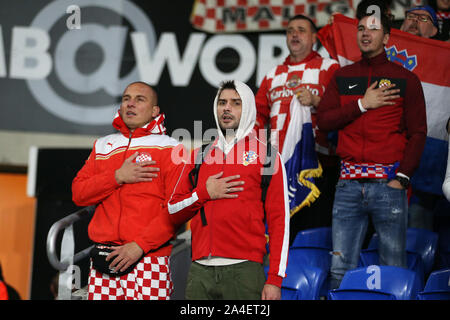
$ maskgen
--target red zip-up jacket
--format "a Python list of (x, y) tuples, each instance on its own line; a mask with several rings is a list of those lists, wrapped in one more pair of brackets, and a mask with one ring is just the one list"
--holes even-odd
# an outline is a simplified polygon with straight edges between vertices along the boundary
[[(319, 128), (325, 130), (339, 130), (337, 152), (341, 159), (353, 163), (375, 163), (385, 165), (399, 163), (398, 171), (410, 178), (419, 163), (426, 139), (427, 129), (425, 103), (421, 82), (416, 75), (403, 67), (388, 60), (384, 51), (371, 59), (364, 58), (353, 64), (338, 69), (334, 74), (319, 104), (317, 118)], [(394, 105), (384, 106), (362, 113), (358, 105), (358, 99), (363, 97), (368, 87), (377, 80), (379, 85), (385, 83), (395, 83), (399, 91), (400, 98), (396, 99)]]
[[(266, 283), (280, 286), (286, 270), (289, 241), (289, 210), (285, 171), (278, 153), (276, 158), (275, 171), (272, 177), (267, 193), (265, 204), (261, 201), (261, 174), (266, 156), (267, 146), (257, 139), (253, 133), (236, 143), (226, 156), (217, 145), (217, 139), (205, 157), (199, 171), (197, 187), (193, 189), (189, 176), (198, 153), (198, 148), (191, 153), (191, 159), (185, 166), (168, 204), (171, 217), (175, 223), (182, 223), (193, 217), (191, 222), (192, 238), (192, 261), (205, 257), (212, 256), (237, 259), (243, 259), (263, 263), (263, 258), (266, 253), (266, 245), (264, 215), (265, 207), (269, 237), (270, 259), (268, 277)], [(223, 172), (222, 177), (240, 175), (239, 179), (244, 181), (244, 191), (237, 193), (237, 198), (211, 200), (206, 187), (207, 177)], [(207, 225), (202, 224), (200, 214), (196, 214), (202, 206), (205, 210)]]
[[(76, 205), (81, 206), (98, 205), (88, 228), (89, 237), (93, 242), (116, 244), (120, 245), (134, 241), (140, 246), (147, 255), (160, 256), (170, 255), (172, 245), (160, 247), (172, 239), (176, 231), (174, 226), (169, 219), (167, 207), (167, 201), (171, 194), (182, 169), (182, 164), (177, 164), (171, 157), (174, 148), (182, 148), (181, 144), (161, 132), (158, 125), (149, 124), (131, 133), (119, 115), (113, 121), (113, 126), (121, 132), (103, 137), (97, 140), (88, 159), (73, 181), (72, 186), (73, 200)], [(155, 166), (160, 168), (158, 175), (153, 181), (119, 185), (115, 179), (115, 171), (121, 167), (124, 161), (138, 150), (140, 156), (136, 159), (149, 160), (148, 156), (157, 162)]]

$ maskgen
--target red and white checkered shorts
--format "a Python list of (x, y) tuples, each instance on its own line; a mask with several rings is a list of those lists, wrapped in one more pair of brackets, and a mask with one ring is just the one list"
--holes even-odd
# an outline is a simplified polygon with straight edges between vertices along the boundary
[(90, 273), (88, 283), (88, 300), (169, 300), (173, 290), (173, 283), (171, 279), (169, 257), (157, 257), (149, 256), (142, 259), (129, 274), (118, 277), (111, 276), (102, 273), (94, 269), (91, 262)]

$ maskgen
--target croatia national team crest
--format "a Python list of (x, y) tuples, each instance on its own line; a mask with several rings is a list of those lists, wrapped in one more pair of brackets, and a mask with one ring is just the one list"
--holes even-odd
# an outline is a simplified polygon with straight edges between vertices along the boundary
[(387, 79), (381, 79), (379, 83), (379, 87), (382, 87), (391, 85), (391, 81)]
[(136, 163), (139, 163), (145, 161), (151, 161), (152, 159), (151, 155), (148, 153), (144, 152), (140, 152), (137, 157), (136, 159)]
[(252, 162), (257, 159), (258, 156), (256, 152), (253, 151), (243, 152), (243, 162), (244, 166), (246, 166)]

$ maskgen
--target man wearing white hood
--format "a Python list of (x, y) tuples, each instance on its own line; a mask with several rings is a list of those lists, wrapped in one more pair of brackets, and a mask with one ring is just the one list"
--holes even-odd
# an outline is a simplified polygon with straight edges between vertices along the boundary
[[(186, 299), (281, 299), (281, 283), (285, 275), (289, 241), (289, 210), (287, 192), (286, 177), (279, 153), (272, 149), (273, 172), (264, 203), (261, 196), (263, 190), (261, 183), (267, 151), (266, 144), (258, 140), (253, 129), (256, 117), (255, 99), (252, 90), (242, 82), (234, 80), (222, 83), (215, 98), (213, 108), (218, 131), (218, 136), (205, 153), (198, 174), (198, 181), (194, 188), (189, 175), (195, 165), (199, 149), (194, 150), (186, 164), (168, 204), (170, 216), (174, 223), (181, 224), (192, 218), (191, 224), (192, 236), (192, 263), (187, 283)], [(266, 281), (263, 269), (263, 258), (266, 252), (265, 222), (267, 222), (269, 237), (270, 267)]]

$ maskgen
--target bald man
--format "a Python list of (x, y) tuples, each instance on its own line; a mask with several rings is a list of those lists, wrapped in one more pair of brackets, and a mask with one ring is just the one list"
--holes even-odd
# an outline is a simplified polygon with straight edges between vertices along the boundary
[(167, 200), (174, 188), (182, 167), (172, 160), (172, 150), (183, 147), (176, 140), (165, 135), (164, 118), (157, 103), (157, 95), (154, 89), (144, 82), (134, 82), (127, 87), (123, 93), (121, 105), (112, 124), (119, 132), (101, 138), (95, 141), (93, 149), (88, 159), (73, 181), (72, 188), (74, 203), (79, 206), (97, 206), (88, 228), (89, 238), (96, 244), (91, 254), (91, 268), (89, 278), (88, 299), (101, 300), (169, 299), (173, 288), (169, 267), (169, 258), (172, 247), (170, 241), (174, 236), (176, 231), (169, 219), (167, 207)]

